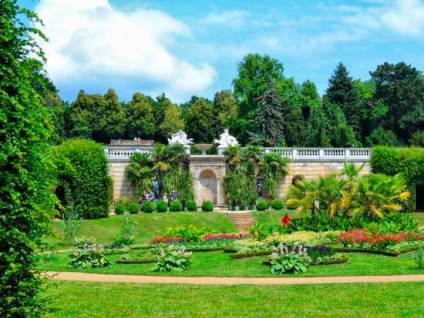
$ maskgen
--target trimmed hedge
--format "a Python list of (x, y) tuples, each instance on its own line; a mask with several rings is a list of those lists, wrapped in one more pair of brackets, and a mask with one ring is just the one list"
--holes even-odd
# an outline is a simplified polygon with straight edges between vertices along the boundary
[(156, 211), (159, 212), (166, 212), (168, 211), (168, 207), (167, 203), (162, 200), (161, 199), (158, 203), (157, 201), (156, 207)]
[(72, 205), (81, 217), (85, 219), (91, 219), (103, 217), (107, 217), (109, 209), (111, 180), (108, 174), (108, 162), (102, 146), (90, 140), (80, 139), (69, 139), (57, 147), (58, 158), (56, 163), (58, 168), (58, 185), (56, 189), (56, 193), (62, 205), (65, 209)]
[(276, 199), (272, 201), (272, 208), (276, 210), (282, 210), (284, 208), (284, 204), (283, 204), (282, 200), (278, 199)]
[(170, 211), (173, 212), (178, 212), (182, 211), (182, 204), (180, 200), (176, 200), (172, 202), (170, 206)]
[(124, 213), (126, 209), (124, 204), (122, 203), (117, 203), (114, 210), (115, 214), (120, 215), (124, 214)]
[(139, 213), (139, 205), (135, 202), (131, 202), (130, 204), (129, 202), (128, 208), (128, 212), (131, 214), (135, 214)]
[(197, 211), (197, 204), (196, 202), (192, 200), (188, 200), (186, 204), (186, 207), (188, 211)]
[(259, 200), (256, 204), (256, 210), (259, 211), (264, 211), (268, 208), (268, 204), (267, 202), (263, 200)]
[(204, 201), (202, 204), (202, 208), (201, 206), (202, 211), (207, 212), (211, 212), (215, 209), (214, 208), (213, 202), (209, 201)]
[(399, 173), (402, 173), (406, 180), (408, 189), (411, 193), (411, 196), (408, 201), (401, 203), (405, 211), (415, 211), (416, 207), (416, 184), (424, 182), (424, 149), (420, 148), (405, 148), (401, 149), (382, 146), (372, 148), (371, 165), (372, 173), (380, 173), (392, 176)]
[(141, 211), (148, 213), (153, 213), (151, 212), (155, 211), (155, 204), (151, 201), (147, 201), (143, 203), (141, 207)]

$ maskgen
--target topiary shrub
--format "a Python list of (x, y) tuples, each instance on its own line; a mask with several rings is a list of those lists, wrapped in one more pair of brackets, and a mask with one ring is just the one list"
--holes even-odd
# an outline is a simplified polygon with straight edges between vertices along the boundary
[(170, 206), (170, 211), (174, 212), (178, 212), (182, 211), (182, 204), (180, 200), (176, 200), (172, 202)]
[(267, 202), (263, 200), (259, 200), (256, 204), (256, 210), (259, 211), (265, 211), (268, 207), (268, 206)]
[(156, 211), (159, 212), (166, 212), (168, 211), (168, 207), (167, 203), (162, 200), (158, 202), (157, 201), (156, 207)]
[(135, 202), (131, 202), (130, 204), (129, 202), (128, 208), (128, 212), (131, 214), (135, 214), (139, 213), (139, 205)]
[(151, 201), (146, 201), (146, 203), (145, 201), (141, 207), (141, 211), (148, 213), (153, 213), (151, 212), (155, 211), (155, 204)]
[(202, 204), (202, 211), (206, 212), (210, 212), (213, 211), (214, 207), (213, 203), (210, 201), (204, 201)]
[(117, 203), (114, 210), (115, 214), (120, 215), (124, 214), (124, 213), (126, 209), (124, 204), (122, 203)]
[(102, 146), (90, 140), (80, 139), (69, 139), (56, 148), (58, 155), (56, 160), (58, 185), (56, 189), (56, 194), (64, 207), (71, 205), (78, 211), (79, 215), (85, 219), (91, 219), (103, 217), (107, 217), (109, 210), (109, 192), (111, 179), (108, 174), (108, 162)]
[(283, 204), (282, 200), (278, 199), (276, 199), (272, 201), (272, 208), (276, 210), (282, 210), (284, 208), (284, 204)]
[(197, 211), (197, 204), (196, 202), (192, 200), (188, 200), (186, 204), (186, 207), (188, 211)]

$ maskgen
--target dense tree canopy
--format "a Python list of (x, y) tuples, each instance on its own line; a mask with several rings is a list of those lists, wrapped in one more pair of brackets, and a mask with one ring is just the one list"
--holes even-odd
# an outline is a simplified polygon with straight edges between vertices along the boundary
[[(35, 34), (38, 38), (45, 38), (38, 30), (27, 26), (28, 19), (32, 22), (37, 19), (35, 14), (18, 6), (16, 0), (5, 0), (0, 2), (0, 142), (0, 303), (0, 317), (39, 317), (42, 312), (42, 304), (39, 293), (42, 285), (42, 281), (36, 267), (37, 258), (36, 251), (40, 243), (41, 236), (46, 233), (55, 202), (52, 190), (54, 171), (51, 148), (47, 142), (51, 140), (52, 127), (48, 110), (44, 107), (42, 97), (36, 92), (36, 74), (42, 73), (42, 59), (43, 55), (34, 39)], [(34, 63), (35, 56), (39, 59), (39, 63)]]
[[(189, 100), (178, 105), (164, 94), (153, 98), (140, 92), (134, 93), (132, 101), (121, 103), (112, 88), (104, 94), (87, 94), (82, 90), (69, 106), (58, 97), (56, 88), (43, 71), (37, 71), (36, 63), (32, 61), (31, 68), (33, 74), (32, 85), (42, 96), (54, 122), (56, 130), (54, 142), (59, 143), (69, 137), (91, 138), (104, 144), (115, 138), (134, 138), (151, 139), (164, 144), (171, 135), (181, 129), (197, 142), (213, 142), (227, 127), (242, 145), (252, 142), (263, 145), (285, 145), (289, 147), (355, 147), (382, 144), (400, 145), (421, 144), (421, 136), (424, 132), (424, 77), (417, 69), (402, 62), (395, 64), (385, 63), (377, 66), (375, 71), (370, 72), (370, 78), (365, 80), (353, 79), (343, 63), (338, 63), (329, 78), (327, 89), (321, 98), (314, 83), (308, 80), (299, 84), (292, 78), (285, 77), (283, 63), (267, 55), (247, 54), (237, 66), (237, 76), (232, 80), (233, 90), (223, 90), (216, 92), (212, 100), (199, 96), (192, 96)], [(269, 98), (269, 85), (272, 81), (273, 85), (272, 102)]]

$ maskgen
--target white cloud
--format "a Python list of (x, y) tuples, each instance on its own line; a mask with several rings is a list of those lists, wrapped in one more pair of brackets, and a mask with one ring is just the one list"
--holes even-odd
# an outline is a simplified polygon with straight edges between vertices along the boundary
[[(170, 48), (174, 42), (191, 36), (191, 30), (183, 23), (160, 11), (145, 9), (138, 9), (131, 12), (122, 12), (112, 7), (107, 0), (41, 0), (35, 9), (45, 24), (44, 32), (49, 39), (49, 43), (43, 44), (48, 60), (46, 68), (50, 76), (60, 89), (61, 84), (68, 86), (70, 82), (74, 82), (78, 89), (84, 87), (84, 83), (95, 80), (103, 83), (105, 87), (114, 87), (113, 79), (127, 77), (133, 82), (146, 84), (140, 84), (140, 91), (147, 94), (154, 92), (164, 92), (175, 100), (182, 100), (191, 95), (201, 92), (209, 87), (215, 78), (215, 70), (208, 64), (196, 66), (173, 55)], [(149, 87), (152, 92), (143, 90), (143, 87)], [(131, 82), (132, 87), (136, 86)]]
[(239, 28), (245, 25), (249, 12), (244, 10), (231, 10), (227, 11), (224, 11), (211, 13), (201, 20), (203, 23), (210, 24), (223, 25), (229, 28), (233, 27), (234, 28)]
[(390, 29), (395, 32), (406, 35), (418, 36), (423, 35), (424, 31), (424, 5), (421, 1), (417, 0), (398, 0), (394, 6), (390, 8), (380, 16), (382, 22)]

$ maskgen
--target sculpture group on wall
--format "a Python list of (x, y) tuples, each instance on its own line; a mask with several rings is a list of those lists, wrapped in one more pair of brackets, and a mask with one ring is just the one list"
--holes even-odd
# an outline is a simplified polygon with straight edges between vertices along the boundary
[[(238, 145), (238, 142), (235, 137), (230, 135), (228, 129), (225, 129), (223, 133), (221, 134), (219, 139), (214, 139), (214, 143), (218, 144), (218, 148), (225, 148), (229, 146), (234, 146)], [(180, 144), (184, 146), (188, 146), (193, 143), (192, 138), (188, 138), (186, 133), (184, 131), (180, 130), (179, 131), (171, 136), (171, 138), (168, 138), (168, 144), (171, 145)]]

